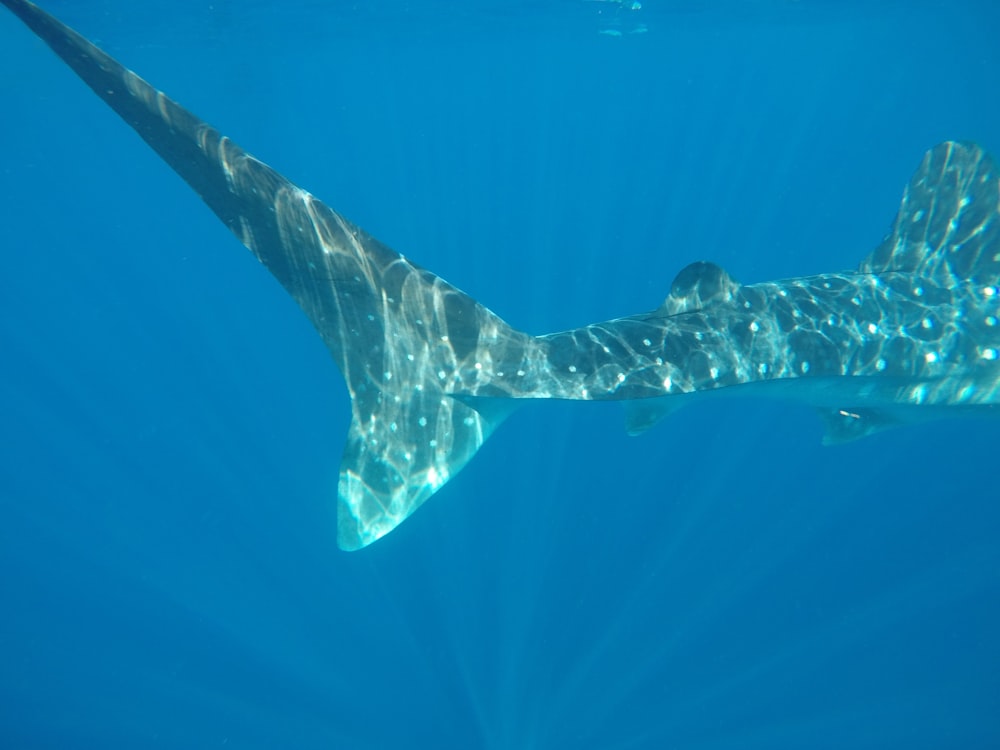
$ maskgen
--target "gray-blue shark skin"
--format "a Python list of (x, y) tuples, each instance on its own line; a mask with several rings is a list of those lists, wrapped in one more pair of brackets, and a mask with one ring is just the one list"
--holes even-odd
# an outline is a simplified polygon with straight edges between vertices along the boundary
[(975, 144), (943, 143), (928, 152), (906, 189), (892, 231), (857, 270), (742, 286), (713, 264), (696, 262), (680, 272), (663, 304), (651, 312), (539, 337), (518, 331), (469, 296), (385, 246), (236, 145), (58, 21), (25, 0), (0, 0), (33, 30), (179, 174), (297, 301), (325, 342), (344, 377), (351, 398), (352, 416), (338, 482), (338, 545), (347, 550), (364, 547), (392, 530), (459, 471), (515, 406), (527, 399), (618, 400), (626, 402), (630, 431), (640, 432), (677, 406), (710, 395), (749, 395), (798, 400), (815, 406), (826, 419), (828, 441), (849, 440), (895, 424), (952, 414), (992, 412), (1000, 398), (1000, 181), (993, 160)]

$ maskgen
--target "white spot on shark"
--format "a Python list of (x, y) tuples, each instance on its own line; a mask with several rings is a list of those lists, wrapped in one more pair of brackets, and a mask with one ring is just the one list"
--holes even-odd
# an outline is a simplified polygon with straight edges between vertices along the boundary
[(427, 483), (431, 488), (436, 490), (444, 484), (448, 479), (447, 474), (444, 470), (440, 470), (433, 465), (427, 469)]

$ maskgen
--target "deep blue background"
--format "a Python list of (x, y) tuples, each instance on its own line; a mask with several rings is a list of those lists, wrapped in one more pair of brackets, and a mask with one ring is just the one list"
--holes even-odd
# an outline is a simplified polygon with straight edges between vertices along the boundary
[[(638, 439), (625, 436), (618, 407), (544, 403), (515, 414), (456, 479), (392, 535), (358, 554), (336, 551), (332, 494), (349, 413), (343, 384), (316, 334), (284, 292), (168, 169), (6, 11), (0, 22), (0, 744), (6, 747), (469, 748), (994, 748), (1000, 746), (1000, 520), (996, 422), (947, 422), (890, 432), (835, 449), (820, 448), (820, 422), (805, 408), (732, 399), (690, 408)], [(46, 6), (224, 132), (386, 242), (466, 290), (517, 326), (539, 334), (656, 307), (687, 262), (710, 258), (746, 282), (854, 267), (882, 237), (922, 152), (944, 138), (973, 139), (1000, 150), (1000, 9), (977, 2), (647, 2), (640, 12), (589, 2), (403, 2), (50, 0)]]

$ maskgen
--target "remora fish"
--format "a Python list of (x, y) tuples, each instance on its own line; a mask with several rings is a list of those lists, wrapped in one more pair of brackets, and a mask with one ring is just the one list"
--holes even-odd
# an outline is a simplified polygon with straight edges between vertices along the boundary
[(678, 405), (709, 395), (755, 395), (796, 400), (816, 406), (826, 422), (828, 443), (848, 440), (901, 423), (993, 411), (1000, 398), (1000, 183), (994, 161), (975, 144), (946, 142), (928, 152), (906, 189), (892, 231), (856, 270), (742, 286), (713, 263), (693, 263), (678, 274), (665, 301), (651, 312), (537, 337), (515, 330), (475, 300), (385, 246), (233, 143), (64, 25), (26, 0), (0, 0), (34, 31), (178, 173), (297, 301), (325, 342), (344, 377), (352, 400), (352, 416), (338, 484), (338, 544), (347, 551), (363, 547), (391, 531), (459, 471), (522, 399), (626, 400), (630, 432), (641, 432)]

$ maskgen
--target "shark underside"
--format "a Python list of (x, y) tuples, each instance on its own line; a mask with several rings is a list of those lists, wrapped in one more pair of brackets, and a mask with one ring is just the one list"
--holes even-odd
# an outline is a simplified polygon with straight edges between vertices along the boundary
[(503, 419), (525, 399), (620, 400), (626, 403), (629, 431), (640, 432), (680, 405), (709, 396), (732, 394), (792, 399), (815, 406), (825, 420), (828, 443), (849, 440), (898, 424), (963, 413), (992, 413), (1000, 400), (1000, 179), (993, 159), (974, 143), (945, 142), (930, 150), (909, 182), (890, 233), (854, 271), (742, 285), (713, 263), (694, 262), (679, 273), (662, 305), (649, 312), (539, 337), (516, 330), (475, 300), (374, 239), (135, 75), (68, 27), (25, 0), (0, 0), (40, 37), (176, 171), (297, 301), (328, 347), (347, 384), (353, 410), (338, 482), (338, 544), (348, 550), (364, 547), (394, 529), (466, 464)]

